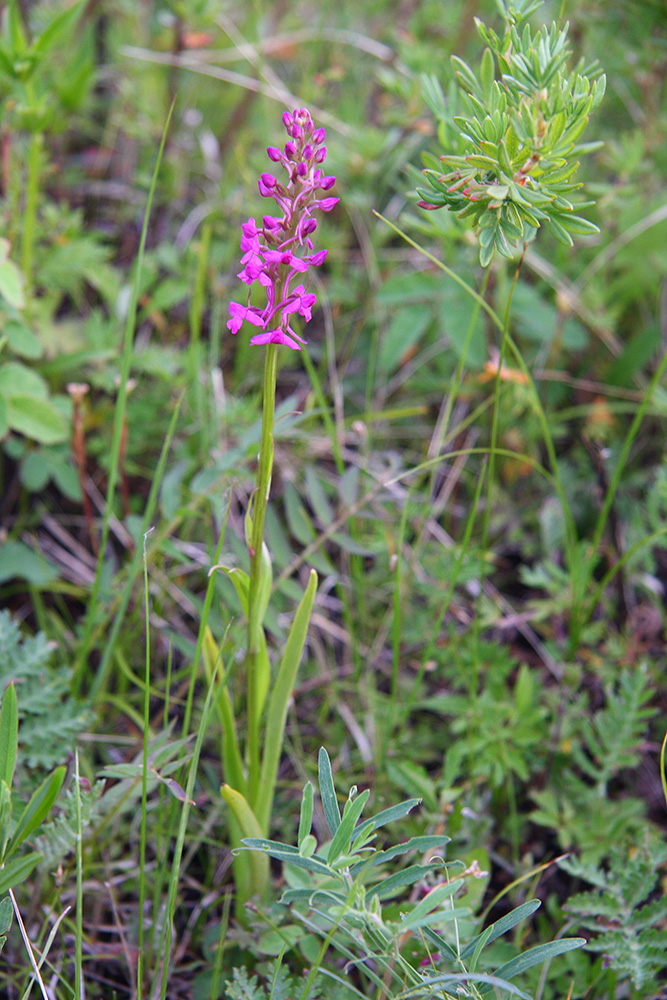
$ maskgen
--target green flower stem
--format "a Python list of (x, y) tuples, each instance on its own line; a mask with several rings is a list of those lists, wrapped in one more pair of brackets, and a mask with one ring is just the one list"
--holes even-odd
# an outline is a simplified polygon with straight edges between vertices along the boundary
[(260, 586), (261, 562), (265, 518), (270, 488), (273, 463), (273, 435), (278, 352), (278, 344), (268, 344), (266, 348), (263, 387), (263, 410), (260, 448), (257, 473), (257, 482), (252, 509), (252, 523), (250, 539), (250, 574), (248, 598), (248, 642), (246, 662), (247, 675), (248, 737), (248, 788), (251, 805), (255, 803), (259, 783), (260, 763), (257, 672), (258, 658), (260, 654), (261, 632), (260, 608), (258, 598)]

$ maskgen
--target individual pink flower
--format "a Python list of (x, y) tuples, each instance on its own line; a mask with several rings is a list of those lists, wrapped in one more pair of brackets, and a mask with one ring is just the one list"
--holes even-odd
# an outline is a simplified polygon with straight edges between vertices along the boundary
[(293, 331), (288, 325), (285, 331), (282, 327), (259, 334), (251, 338), (250, 345), (264, 345), (272, 343), (289, 347), (294, 350), (302, 350), (298, 340), (302, 344), (306, 344), (306, 341)]
[(233, 334), (237, 333), (245, 320), (254, 325), (259, 326), (263, 325), (263, 318), (257, 314), (253, 307), (247, 306), (245, 307), (238, 303), (232, 301), (230, 304), (230, 318), (226, 324)]

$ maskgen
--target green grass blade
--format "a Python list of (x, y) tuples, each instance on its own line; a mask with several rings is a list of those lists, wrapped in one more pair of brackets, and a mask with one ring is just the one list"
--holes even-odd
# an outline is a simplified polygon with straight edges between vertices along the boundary
[(115, 408), (108, 483), (101, 538), (95, 576), (89, 600), (80, 653), (73, 674), (73, 693), (79, 693), (88, 662), (88, 657), (91, 647), (100, 591), (114, 499), (119, 473), (123, 421), (126, 413), (127, 389), (133, 351), (133, 340), (137, 314), (142, 269), (151, 209), (173, 110), (173, 103), (168, 113), (154, 168), (148, 195), (138, 250), (132, 292), (123, 341), (119, 390)]
[(147, 559), (147, 543), (148, 535), (152, 529), (144, 534), (143, 544), (144, 594), (145, 624), (145, 660), (143, 722), (141, 809), (140, 834), (139, 881), (139, 914), (137, 976), (137, 1000), (142, 1000), (145, 953), (145, 936), (144, 917), (146, 886), (145, 881), (145, 866), (147, 835), (148, 762), (148, 752), (150, 721), (150, 610)]
[(194, 786), (205, 733), (208, 727), (208, 720), (211, 710), (216, 679), (215, 674), (208, 688), (191, 760), (186, 787), (186, 798), (181, 808), (179, 826), (173, 856), (169, 885), (164, 927), (161, 943), (160, 953), (163, 962), (160, 994), (161, 1000), (166, 1000), (169, 971), (174, 913), (176, 904), (176, 893), (186, 831), (191, 805), (194, 800)]
[[(98, 667), (90, 687), (90, 695), (92, 699), (99, 697), (104, 688), (111, 660), (116, 647), (116, 641), (125, 620), (125, 614), (131, 600), (134, 586), (142, 565), (142, 550), (137, 546), (129, 568), (126, 582), (117, 607), (113, 616), (113, 620)], [(144, 513), (141, 531), (144, 535), (151, 526), (157, 504), (159, 492), (166, 466), (167, 459), (175, 432), (183, 398), (182, 393), (178, 399), (168, 428), (152, 481)]]

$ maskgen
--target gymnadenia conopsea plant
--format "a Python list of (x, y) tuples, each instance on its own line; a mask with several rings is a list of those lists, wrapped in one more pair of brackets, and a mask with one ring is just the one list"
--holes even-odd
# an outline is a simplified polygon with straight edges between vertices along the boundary
[[(237, 847), (242, 837), (267, 837), (288, 705), (296, 679), (317, 586), (317, 574), (312, 570), (289, 633), (280, 663), (272, 674), (263, 624), (272, 588), (271, 556), (264, 540), (264, 523), (270, 491), (274, 448), (273, 438), (278, 352), (282, 346), (298, 351), (306, 342), (292, 326), (296, 316), (307, 322), (317, 298), (309, 289), (308, 270), (323, 264), (328, 250), (315, 250), (312, 239), (318, 224), (314, 211), (330, 212), (339, 200), (328, 194), (336, 179), (323, 173), (322, 165), (326, 157), (325, 129), (315, 127), (309, 112), (304, 107), (282, 116), (288, 138), (283, 149), (268, 147), (269, 160), (283, 168), (288, 177), (263, 173), (259, 179), (259, 194), (276, 202), (278, 214), (264, 215), (260, 224), (252, 216), (242, 227), (242, 268), (238, 276), (248, 288), (246, 302), (231, 301), (228, 328), (236, 335), (246, 322), (259, 329), (249, 343), (265, 348), (261, 436), (255, 490), (244, 522), (250, 563), (249, 574), (239, 568), (223, 568), (233, 582), (247, 620), (247, 645), (245, 653), (246, 739), (242, 749), (232, 701), (223, 683), (216, 703), (223, 731), (222, 750), (224, 781), (221, 792), (230, 809), (231, 842)], [(269, 880), (266, 858), (244, 854), (235, 858), (235, 879), (239, 904), (266, 888)], [(220, 654), (209, 630), (205, 650), (210, 675)], [(266, 301), (262, 306), (250, 303), (253, 289)]]
[(477, 73), (460, 58), (452, 56), (462, 112), (450, 118), (437, 79), (427, 78), (424, 97), (440, 121), (440, 141), (450, 149), (438, 159), (426, 153), (424, 174), (429, 187), (418, 188), (422, 209), (446, 207), (472, 222), (478, 236), (481, 265), (489, 265), (495, 250), (509, 259), (519, 256), (544, 225), (561, 243), (572, 245), (572, 235), (598, 233), (597, 226), (574, 212), (592, 203), (573, 201), (573, 194), (583, 186), (572, 179), (579, 165), (578, 157), (595, 149), (600, 144), (580, 142), (590, 115), (605, 94), (605, 77), (595, 65), (569, 68), (568, 26), (545, 25), (534, 31), (526, 21), (542, 4), (525, 0), (513, 4), (497, 0), (506, 22), (501, 37), (477, 18), (476, 27), (486, 47)]

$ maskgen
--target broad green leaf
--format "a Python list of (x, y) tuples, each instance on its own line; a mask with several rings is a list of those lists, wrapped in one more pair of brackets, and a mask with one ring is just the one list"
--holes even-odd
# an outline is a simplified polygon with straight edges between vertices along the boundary
[(55, 769), (40, 785), (34, 793), (20, 816), (5, 857), (10, 857), (16, 850), (40, 825), (49, 813), (57, 798), (65, 776), (66, 768), (62, 766)]
[(318, 580), (316, 572), (311, 569), (308, 584), (298, 607), (287, 638), (281, 662), (269, 697), (266, 714), (266, 729), (260, 777), (260, 799), (256, 805), (262, 828), (267, 829), (270, 818), (277, 772), (283, 743), (285, 723), (290, 699), (292, 695), (305, 644), (310, 616), (317, 588)]
[(14, 685), (10, 683), (5, 691), (0, 712), (0, 778), (11, 790), (16, 763), (18, 748), (18, 713), (17, 700)]
[(14, 262), (10, 260), (6, 260), (0, 264), (0, 295), (15, 309), (19, 310), (24, 308), (25, 304), (24, 283), (22, 273)]
[(38, 587), (47, 586), (57, 578), (57, 572), (51, 564), (23, 542), (9, 540), (0, 546), (0, 583), (13, 578), (23, 579)]
[(31, 359), (41, 357), (43, 350), (42, 346), (39, 340), (31, 330), (24, 324), (17, 320), (9, 320), (2, 329), (2, 334), (7, 337), (8, 345), (15, 354)]
[(329, 756), (325, 748), (321, 746), (318, 757), (318, 766), (320, 797), (326, 821), (332, 835), (335, 834), (341, 822), (340, 812), (337, 800)]
[(34, 370), (19, 362), (11, 361), (0, 365), (0, 395), (8, 399), (18, 396), (24, 396), (47, 400), (48, 396), (48, 386), (45, 380)]
[(414, 303), (408, 307), (394, 311), (387, 327), (381, 338), (378, 360), (378, 365), (382, 372), (388, 373), (395, 371), (400, 365), (405, 356), (424, 335), (433, 322), (434, 316), (432, 305), (428, 303)]
[[(261, 852), (245, 852), (235, 859), (244, 870), (244, 880), (248, 898), (254, 894), (265, 895), (269, 884), (269, 871), (268, 854)], [(239, 791), (224, 783), (221, 787), (221, 793), (232, 813), (242, 837), (261, 838), (262, 832), (256, 817), (244, 796)]]
[(7, 863), (0, 871), (0, 893), (4, 893), (13, 888), (25, 879), (41, 861), (43, 856), (35, 851), (28, 854)]
[(31, 439), (45, 445), (57, 443), (66, 440), (68, 433), (68, 425), (60, 412), (50, 401), (32, 396), (24, 396), (14, 395), (7, 400), (7, 417), (10, 427)]

